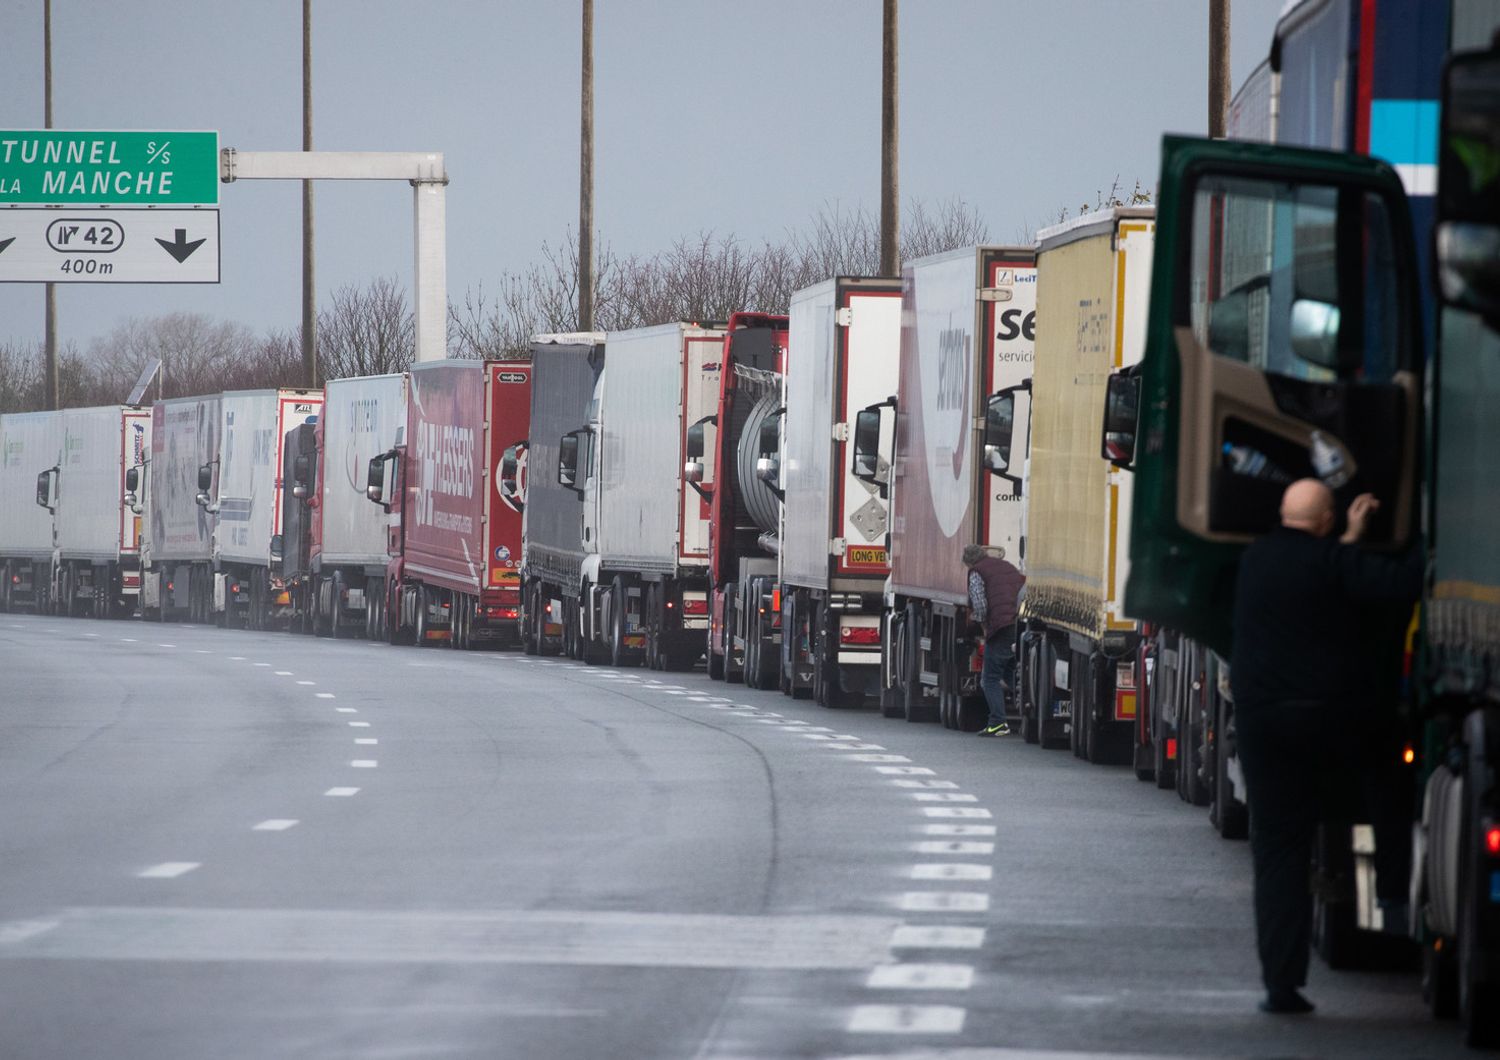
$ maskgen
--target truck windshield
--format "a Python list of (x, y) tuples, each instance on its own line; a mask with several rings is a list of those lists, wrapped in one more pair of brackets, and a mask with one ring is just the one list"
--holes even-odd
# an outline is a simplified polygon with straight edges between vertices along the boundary
[[(1403, 341), (1390, 216), (1379, 197), (1320, 184), (1208, 176), (1199, 181), (1195, 192), (1188, 318), (1199, 342), (1216, 354), (1249, 364), (1264, 372), (1315, 382), (1354, 378), (1366, 382), (1387, 382), (1400, 365)], [(1319, 324), (1321, 342), (1309, 340), (1310, 320)]]

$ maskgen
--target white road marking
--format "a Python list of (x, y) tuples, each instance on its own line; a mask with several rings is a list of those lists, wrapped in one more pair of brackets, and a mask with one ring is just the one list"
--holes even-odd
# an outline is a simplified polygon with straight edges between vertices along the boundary
[(929, 768), (912, 766), (875, 766), (875, 771), (882, 774), (891, 775), (935, 775), (935, 771)]
[(969, 892), (908, 892), (898, 896), (896, 904), (899, 909), (909, 912), (983, 912), (989, 909), (990, 899), (988, 894)]
[(210, 650), (201, 649), (197, 649), (194, 653), (201, 654), (213, 654)]
[(851, 754), (844, 756), (843, 761), (870, 763), (882, 763), (911, 762), (910, 757), (892, 754)]
[(334, 707), (335, 711), (341, 713), (358, 713), (357, 708), (347, 707)]
[(253, 664), (255, 667), (268, 668), (272, 665), (264, 662), (257, 662)]
[(963, 863), (923, 863), (912, 866), (908, 874), (912, 879), (934, 880), (990, 880), (993, 875), (992, 866)]
[(365, 721), (350, 721), (346, 724), (350, 727), (363, 728), (370, 727), (370, 723)]
[(942, 780), (898, 779), (888, 782), (893, 785), (902, 788), (917, 789), (954, 789), (958, 787), (957, 782)]
[(100, 635), (96, 633), (84, 633), (83, 636), (87, 638), (98, 638)]
[(356, 738), (353, 742), (357, 745), (378, 745), (378, 738)]
[(190, 862), (168, 862), (153, 866), (142, 871), (137, 874), (139, 878), (174, 878), (199, 868), (202, 863)]
[(920, 826), (920, 830), (923, 834), (932, 835), (955, 836), (996, 836), (996, 825), (932, 823)]
[(868, 751), (885, 750), (885, 746), (873, 743), (840, 741), (838, 742), (820, 745), (826, 749), (837, 751)]
[(686, 695), (686, 692), (681, 690), (665, 689), (657, 689), (661, 691), (665, 691), (668, 694), (676, 696), (682, 696)]
[(157, 646), (165, 648), (175, 648), (176, 646), (175, 644), (159, 643)]
[(335, 694), (327, 692), (319, 692), (314, 694), (316, 698), (325, 699), (331, 699), (335, 698)]
[(921, 808), (923, 814), (930, 817), (939, 818), (965, 818), (988, 819), (992, 817), (991, 812), (987, 809), (972, 807), (948, 806), (926, 806)]
[(285, 671), (277, 670), (274, 675), (281, 676), (293, 676), (293, 672), (289, 671)]
[(60, 634), (62, 630), (54, 629), (46, 629), (42, 632), (49, 634)]
[(121, 642), (130, 643), (136, 643), (138, 642), (136, 638), (120, 638)]
[(920, 1034), (956, 1034), (962, 1031), (966, 1013), (963, 1008), (946, 1006), (875, 1005), (862, 1005), (854, 1008), (845, 1029), (851, 1033)]
[(894, 949), (979, 949), (983, 944), (986, 929), (978, 927), (902, 925), (893, 931), (889, 945)]
[(993, 842), (960, 840), (931, 840), (914, 843), (914, 849), (920, 854), (949, 854), (990, 855), (994, 853), (995, 844)]
[(60, 921), (32, 920), (23, 920), (0, 924), (0, 946), (22, 942), (45, 933), (59, 926)]
[(253, 826), (252, 830), (263, 831), (283, 831), (292, 828), (300, 822), (295, 819), (268, 819)]
[(325, 791), (324, 795), (328, 797), (350, 797), (358, 793), (361, 789), (357, 787), (334, 787)]
[(825, 726), (810, 726), (804, 731), (809, 732), (831, 733), (835, 730)]
[(935, 792), (929, 791), (925, 792), (914, 792), (911, 796), (915, 801), (924, 802), (967, 803), (977, 802), (977, 796), (965, 793)]
[(299, 680), (295, 683), (300, 686), (312, 686), (316, 683), (309, 680)]
[(866, 987), (872, 989), (924, 989), (965, 990), (972, 988), (974, 977), (974, 968), (968, 965), (952, 964), (931, 964), (911, 963), (879, 966), (872, 970), (866, 982)]
[(378, 765), (378, 760), (368, 759), (357, 759), (350, 762), (351, 767), (356, 768), (376, 768)]
[(245, 657), (237, 656), (228, 657), (230, 661), (245, 661)]
[(0, 959), (59, 959), (155, 961), (317, 962), (321, 965), (354, 963), (559, 965), (631, 968), (662, 968), (867, 971), (891, 960), (886, 942), (899, 920), (891, 916), (651, 914), (616, 911), (518, 910), (434, 913), (324, 909), (146, 908), (71, 908), (51, 917), (61, 922), (56, 928), (0, 948)]

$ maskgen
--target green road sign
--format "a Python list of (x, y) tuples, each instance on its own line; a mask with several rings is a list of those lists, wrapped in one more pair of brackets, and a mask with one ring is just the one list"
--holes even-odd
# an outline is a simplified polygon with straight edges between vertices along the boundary
[(0, 205), (209, 205), (218, 203), (219, 170), (218, 133), (50, 130), (0, 130)]

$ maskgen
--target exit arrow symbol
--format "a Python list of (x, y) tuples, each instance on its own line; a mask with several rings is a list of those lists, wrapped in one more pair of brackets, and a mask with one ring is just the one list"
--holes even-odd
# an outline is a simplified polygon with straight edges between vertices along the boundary
[(176, 228), (174, 241), (170, 242), (157, 237), (156, 242), (174, 258), (177, 262), (182, 263), (204, 243), (206, 239), (200, 239), (190, 242), (186, 240), (186, 230), (182, 228)]
[(14, 241), (16, 237), (11, 237), (0, 241), (0, 253), (3, 253)]

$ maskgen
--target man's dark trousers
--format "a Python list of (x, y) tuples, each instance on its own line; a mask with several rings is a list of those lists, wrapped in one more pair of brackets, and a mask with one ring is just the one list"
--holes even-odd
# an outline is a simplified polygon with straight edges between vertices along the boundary
[(1014, 644), (1016, 630), (1014, 624), (1000, 629), (993, 635), (986, 639), (980, 681), (980, 685), (989, 709), (987, 726), (994, 726), (1006, 722), (1006, 699), (1008, 694), (1013, 694), (1015, 689), (1016, 659)]
[(1270, 990), (1304, 987), (1309, 963), (1312, 904), (1310, 883), (1313, 846), (1318, 824), (1326, 818), (1336, 825), (1348, 821), (1352, 733), (1349, 711), (1326, 702), (1304, 701), (1237, 705), (1235, 718), (1238, 752), (1247, 787), (1254, 867), (1254, 903), (1258, 949), (1265, 986)]

